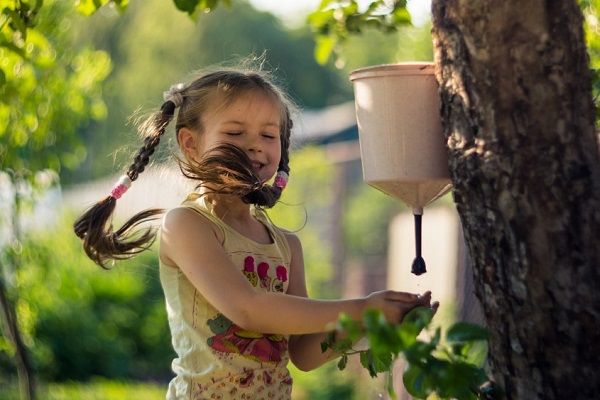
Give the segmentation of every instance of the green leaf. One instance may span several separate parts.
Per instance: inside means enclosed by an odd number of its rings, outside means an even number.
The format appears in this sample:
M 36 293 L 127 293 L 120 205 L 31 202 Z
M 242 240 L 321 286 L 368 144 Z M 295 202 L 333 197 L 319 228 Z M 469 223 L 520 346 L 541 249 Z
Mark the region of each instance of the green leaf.
M 396 355 L 402 351 L 405 346 L 395 327 L 383 320 L 381 324 L 375 327 L 371 330 L 367 330 L 366 336 L 369 341 L 371 349 L 378 354 L 392 353 L 392 354 Z
M 27 24 L 16 11 L 8 8 L 4 8 L 3 13 L 7 16 L 15 30 L 20 32 L 23 40 L 26 40 L 27 32 Z
M 322 0 L 318 8 L 318 10 L 322 10 L 326 8 L 332 3 L 336 3 L 339 1 L 337 0 Z
M 397 25 L 409 25 L 412 23 L 410 14 L 406 8 L 396 8 L 393 12 L 391 16 L 391 20 L 392 24 Z
M 6 83 L 6 75 L 4 71 L 0 68 L 0 90 Z
M 439 394 L 447 398 L 454 398 L 468 400 L 477 400 L 477 396 L 473 391 L 473 389 L 479 386 L 478 373 L 478 369 L 471 365 L 464 363 L 453 363 L 448 365 L 447 369 L 450 375 L 451 382 L 448 382 L 444 385 L 440 386 L 439 390 Z
M 347 351 L 352 350 L 352 343 L 353 343 L 352 339 L 348 338 L 343 338 L 345 339 L 338 339 L 332 343 L 331 348 L 334 352 L 338 352 L 339 353 Z
M 189 14 L 190 16 L 193 15 L 200 1 L 201 0 L 173 0 L 176 7 L 181 11 L 183 11 Z
M 409 364 L 408 368 L 406 370 L 403 375 L 403 382 L 405 387 L 409 394 L 416 398 L 425 399 L 428 394 L 425 389 L 424 384 L 425 376 L 423 370 L 419 367 L 413 364 Z
M 320 344 L 321 348 L 321 352 L 323 353 L 327 351 L 329 347 L 327 342 L 321 342 Z
M 390 371 L 393 363 L 393 358 L 390 353 L 384 354 L 374 354 L 370 349 L 360 353 L 360 361 L 362 366 L 368 370 L 371 377 L 377 377 L 378 373 Z
M 366 11 L 365 10 L 365 14 L 371 14 L 379 8 L 382 4 L 380 0 L 377 0 L 370 3 Z
M 329 59 L 337 41 L 335 38 L 327 36 L 318 36 L 316 39 L 316 43 L 314 55 L 315 59 L 319 65 L 325 65 Z
M 218 4 L 218 0 L 205 0 L 204 9 L 205 12 L 210 12 L 214 10 L 216 8 Z
M 3 47 L 13 52 L 21 57 L 21 58 L 26 59 L 26 53 L 24 49 L 17 46 L 14 43 L 2 41 L 1 43 L 0 41 L 0 47 Z
M 416 341 L 412 346 L 405 351 L 407 358 L 414 360 L 424 360 L 430 357 L 431 354 L 435 347 L 428 343 L 421 341 Z
M 434 314 L 432 309 L 427 307 L 416 307 L 404 316 L 402 323 L 412 323 L 416 325 L 420 330 L 429 325 L 432 319 Z
M 337 365 L 339 369 L 340 370 L 344 370 L 347 364 L 348 357 L 345 353 L 340 359 Z
M 475 324 L 460 322 L 455 324 L 448 329 L 447 336 L 447 340 L 450 342 L 479 341 L 488 339 L 488 334 L 487 329 L 481 326 Z
M 413 345 L 416 341 L 420 331 L 416 325 L 412 323 L 404 322 L 399 325 L 396 329 L 398 337 L 399 337 L 403 347 L 408 347 Z
M 358 5 L 356 1 L 352 0 L 348 5 L 342 8 L 344 16 L 348 17 L 351 16 L 355 15 L 358 11 Z
M 437 347 L 440 342 L 441 336 L 441 329 L 442 328 L 438 327 L 435 332 L 434 336 L 431 340 L 431 344 L 435 347 Z
M 125 12 L 129 4 L 129 0 L 112 0 L 117 6 L 120 12 Z
M 460 342 L 455 342 L 451 343 L 450 347 L 451 349 L 453 354 L 460 357 L 465 357 L 468 352 L 472 346 L 472 342 L 466 342 L 458 341 Z
M 326 10 L 324 11 L 316 11 L 309 14 L 307 18 L 307 22 L 314 28 L 319 28 L 324 26 L 329 25 L 334 21 L 333 15 L 335 10 Z
M 488 345 L 487 341 L 479 341 L 471 343 L 471 347 L 465 356 L 465 362 L 478 366 L 483 366 L 488 356 Z
M 80 0 L 77 4 L 76 10 L 86 16 L 90 16 L 101 7 L 110 0 Z
M 363 314 L 363 323 L 367 331 L 378 331 L 380 326 L 386 323 L 385 319 L 383 315 L 379 310 L 373 309 L 367 309 Z
M 338 330 L 345 331 L 349 339 L 353 341 L 357 341 L 363 337 L 363 331 L 358 321 L 356 321 L 347 314 L 343 313 L 339 315 L 338 324 Z

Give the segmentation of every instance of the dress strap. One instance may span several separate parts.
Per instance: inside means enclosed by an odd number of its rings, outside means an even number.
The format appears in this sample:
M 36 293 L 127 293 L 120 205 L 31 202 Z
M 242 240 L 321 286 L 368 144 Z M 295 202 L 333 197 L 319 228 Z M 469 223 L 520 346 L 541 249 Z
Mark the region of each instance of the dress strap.
M 212 205 L 208 201 L 207 203 L 206 197 L 198 193 L 190 193 L 186 198 L 181 204 L 182 207 L 188 208 L 193 210 L 206 218 L 218 227 L 223 235 L 225 235 L 225 232 L 228 227 L 214 212 Z

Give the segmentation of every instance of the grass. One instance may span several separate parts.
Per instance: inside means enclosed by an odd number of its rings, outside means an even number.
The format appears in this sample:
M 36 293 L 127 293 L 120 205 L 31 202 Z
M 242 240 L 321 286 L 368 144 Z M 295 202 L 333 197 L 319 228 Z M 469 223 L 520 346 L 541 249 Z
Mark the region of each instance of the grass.
M 161 384 L 130 382 L 109 381 L 109 380 L 98 379 L 84 384 L 80 382 L 41 384 L 37 386 L 37 400 L 128 400 L 133 399 L 156 400 L 164 400 L 167 388 L 167 384 Z M 7 400 L 20 400 L 20 396 L 16 385 L 9 385 L 0 387 L 0 399 Z

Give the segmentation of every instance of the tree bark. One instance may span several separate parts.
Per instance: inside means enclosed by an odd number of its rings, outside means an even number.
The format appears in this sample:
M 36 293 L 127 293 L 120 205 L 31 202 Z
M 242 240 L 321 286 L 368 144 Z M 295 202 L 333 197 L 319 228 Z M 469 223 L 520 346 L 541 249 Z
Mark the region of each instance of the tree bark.
M 588 59 L 583 34 L 583 20 L 576 0 L 543 1 L 539 0 L 504 1 L 494 0 L 432 0 L 434 50 L 441 100 L 441 114 L 449 151 L 455 200 L 471 257 L 477 296 L 481 301 L 490 335 L 490 361 L 494 378 L 510 399 L 592 399 L 600 394 L 600 298 L 596 287 L 600 281 L 600 162 L 597 134 L 594 129 L 594 115 Z

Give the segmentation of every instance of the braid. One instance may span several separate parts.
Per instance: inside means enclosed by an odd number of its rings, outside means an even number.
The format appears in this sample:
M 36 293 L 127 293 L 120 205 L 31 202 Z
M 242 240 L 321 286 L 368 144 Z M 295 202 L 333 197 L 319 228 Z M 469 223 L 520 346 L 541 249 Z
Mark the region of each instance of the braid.
M 95 262 L 101 267 L 107 269 L 107 262 L 113 260 L 121 260 L 129 258 L 149 248 L 155 240 L 155 229 L 150 228 L 140 231 L 133 231 L 136 227 L 145 222 L 155 219 L 165 211 L 158 209 L 152 209 L 139 212 L 130 219 L 117 231 L 113 231 L 111 220 L 116 206 L 117 196 L 111 194 L 101 200 L 81 215 L 74 223 L 75 234 L 82 240 L 84 249 L 89 258 Z M 150 118 L 147 124 L 143 125 L 148 132 L 144 139 L 144 145 L 137 153 L 126 174 L 131 181 L 135 181 L 148 164 L 166 129 L 174 114 L 175 106 L 172 101 L 168 101 L 163 104 L 160 111 Z
M 160 144 L 160 140 L 165 131 L 166 127 L 172 119 L 174 115 L 175 105 L 172 101 L 168 101 L 163 104 L 160 112 L 155 116 L 154 123 L 154 128 L 144 139 L 144 146 L 142 146 L 134 157 L 134 161 L 129 168 L 127 174 L 132 181 L 134 181 L 138 178 L 139 174 L 143 172 L 148 164 L 151 157 L 155 151 L 156 147 Z
M 291 132 L 293 127 L 293 121 L 291 117 L 289 109 L 286 106 L 285 113 L 285 117 L 284 130 L 281 136 L 281 157 L 279 165 L 279 170 L 289 174 L 290 170 L 289 163 L 289 152 Z
M 134 158 L 134 161 L 129 168 L 127 174 L 133 182 L 138 178 L 139 174 L 143 172 L 148 164 L 151 156 L 154 152 L 156 147 L 160 142 L 160 135 L 155 137 L 146 137 L 144 140 L 144 145 L 138 152 Z

